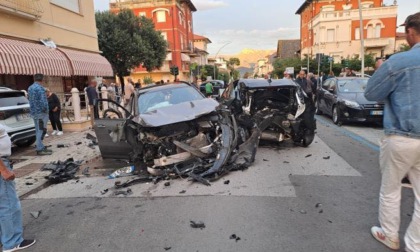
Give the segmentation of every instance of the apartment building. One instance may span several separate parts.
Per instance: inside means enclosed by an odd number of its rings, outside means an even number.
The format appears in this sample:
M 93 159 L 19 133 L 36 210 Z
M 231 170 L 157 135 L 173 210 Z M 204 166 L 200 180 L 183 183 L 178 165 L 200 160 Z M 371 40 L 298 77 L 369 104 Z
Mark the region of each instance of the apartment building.
M 398 1 L 394 1 L 393 5 L 385 6 L 383 0 L 362 0 L 361 2 L 363 21 L 363 26 L 360 25 L 358 0 L 306 0 L 295 13 L 301 16 L 300 34 L 301 40 L 301 56 L 303 59 L 307 55 L 314 57 L 316 53 L 323 53 L 333 57 L 335 62 L 339 62 L 341 58 L 349 58 L 360 55 L 361 48 L 360 37 L 360 30 L 362 29 L 365 42 L 365 52 L 373 54 L 376 57 L 384 56 L 395 52 Z
M 89 77 L 98 76 L 113 76 L 113 70 L 108 61 L 100 54 L 98 46 L 93 0 L 0 0 L 0 85 L 20 90 L 27 89 L 33 81 L 33 73 L 43 73 L 46 77 L 46 86 L 56 93 L 69 92 L 74 86 L 82 91 Z
M 140 66 L 132 70 L 131 77 L 135 80 L 139 80 L 143 82 L 142 79 L 147 76 L 152 77 L 154 81 L 167 80 L 172 80 L 175 78 L 170 73 L 170 66 L 178 66 L 179 70 L 179 74 L 178 79 L 187 81 L 190 77 L 190 70 L 189 66 L 191 62 L 191 57 L 194 53 L 194 49 L 193 16 L 193 12 L 198 11 L 190 0 L 110 0 L 110 11 L 116 13 L 123 9 L 130 9 L 138 16 L 144 16 L 153 20 L 156 30 L 160 31 L 168 43 L 167 56 L 163 66 L 159 69 L 157 69 L 150 73 L 144 68 Z

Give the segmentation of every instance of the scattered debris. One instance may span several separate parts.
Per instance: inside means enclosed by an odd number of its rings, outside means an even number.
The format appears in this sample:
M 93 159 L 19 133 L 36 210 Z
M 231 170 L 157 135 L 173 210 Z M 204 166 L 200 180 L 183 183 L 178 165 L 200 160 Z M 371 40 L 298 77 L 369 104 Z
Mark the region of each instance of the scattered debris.
M 90 176 L 90 175 L 89 171 L 90 167 L 86 167 L 82 172 L 82 174 L 86 176 Z
M 321 213 L 319 214 L 323 213 L 323 209 L 320 209 L 318 213 Z
M 26 182 L 25 185 L 32 185 L 34 184 L 30 182 Z
M 178 193 L 180 194 L 185 194 L 186 192 L 186 190 L 183 190 Z
M 320 203 L 318 203 L 314 206 L 317 208 L 323 207 L 322 206 L 322 204 Z
M 81 142 L 76 142 L 75 145 L 81 145 L 83 143 Z
M 110 189 L 105 189 L 99 193 L 103 194 L 102 195 L 106 194 L 109 190 Z
M 171 250 L 171 247 L 165 247 L 164 250 L 166 251 Z
M 197 228 L 204 229 L 206 227 L 204 223 L 205 222 L 198 221 L 200 222 L 190 221 L 190 226 L 193 228 Z
M 132 166 L 129 166 L 121 168 L 115 171 L 107 177 L 110 179 L 114 179 L 120 177 L 131 176 L 135 170 L 135 168 L 132 164 Z
M 266 162 L 270 160 L 264 159 L 263 160 L 263 161 L 267 161 Z
M 170 186 L 170 182 L 165 182 L 164 185 L 166 187 Z
M 46 175 L 46 179 L 50 181 L 52 183 L 60 183 L 65 182 L 72 179 L 77 179 L 76 174 L 79 169 L 81 164 L 84 161 L 74 161 L 74 158 L 70 158 L 63 162 L 62 161 L 52 162 L 48 164 L 46 164 L 40 169 L 44 171 L 46 170 L 50 170 L 51 174 L 47 176 Z
M 40 216 L 41 212 L 42 211 L 36 211 L 34 212 L 30 212 L 31 216 L 36 219 Z
M 334 223 L 330 220 L 328 220 L 329 223 Z
M 57 148 L 66 148 L 71 146 L 68 144 L 57 144 Z
M 97 138 L 91 134 L 89 133 L 87 133 L 86 138 L 86 139 L 94 141 L 97 141 Z
M 299 212 L 302 214 L 307 214 L 307 211 L 305 210 L 300 210 Z
M 291 163 L 289 161 L 284 161 L 283 163 L 287 164 Z
M 241 238 L 235 234 L 232 234 L 229 238 L 229 239 L 234 240 L 237 242 L 240 240 L 241 240 Z
M 313 156 L 311 155 L 313 154 L 309 154 L 304 157 L 306 158 Z
M 227 180 L 223 182 L 225 183 L 223 184 L 228 185 L 230 182 L 230 180 Z
M 114 195 L 119 196 L 117 195 L 122 195 L 126 196 L 132 194 L 132 191 L 129 187 L 126 191 L 124 190 L 119 191 L 115 191 Z
M 327 156 L 325 157 L 322 158 L 326 160 L 330 159 L 330 156 Z

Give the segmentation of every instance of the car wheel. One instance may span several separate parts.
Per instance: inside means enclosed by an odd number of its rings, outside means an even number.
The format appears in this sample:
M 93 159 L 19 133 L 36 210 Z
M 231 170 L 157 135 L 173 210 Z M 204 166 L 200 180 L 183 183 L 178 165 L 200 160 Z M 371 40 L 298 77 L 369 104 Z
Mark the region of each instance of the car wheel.
M 340 113 L 341 113 L 337 105 L 336 104 L 333 108 L 332 119 L 334 123 L 334 124 L 339 125 L 343 124 L 342 123 Z
M 15 145 L 19 147 L 28 147 L 32 145 L 36 141 L 36 137 L 32 137 L 24 140 L 22 140 L 15 142 Z
M 307 147 L 313 142 L 315 135 L 315 133 L 313 131 L 309 130 L 305 130 L 304 137 L 303 135 L 302 145 L 303 147 Z
M 315 105 L 315 111 L 317 115 L 322 115 L 323 114 L 319 107 L 319 103 L 318 100 L 316 100 Z

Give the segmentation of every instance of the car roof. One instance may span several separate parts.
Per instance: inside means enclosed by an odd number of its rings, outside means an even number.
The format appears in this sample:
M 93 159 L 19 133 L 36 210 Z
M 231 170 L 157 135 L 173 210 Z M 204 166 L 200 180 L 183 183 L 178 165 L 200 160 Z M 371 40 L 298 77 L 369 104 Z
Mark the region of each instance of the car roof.
M 273 79 L 272 78 L 271 83 L 269 79 L 240 79 L 238 84 L 244 84 L 246 88 L 251 89 L 256 89 L 270 87 L 297 87 L 297 85 L 293 80 L 287 79 Z
M 175 88 L 187 87 L 191 87 L 192 86 L 186 83 L 167 83 L 165 84 L 152 84 L 149 86 L 139 89 L 139 94 L 143 94 L 148 92 L 152 92 L 159 91 L 167 90 Z
M 4 93 L 17 92 L 23 92 L 21 93 L 25 92 L 20 90 L 16 90 L 6 87 L 0 87 L 0 93 Z
M 364 79 L 368 80 L 370 78 L 366 77 L 360 77 L 354 76 L 351 76 L 347 77 L 334 77 L 335 79 L 340 80 L 347 80 L 360 79 Z

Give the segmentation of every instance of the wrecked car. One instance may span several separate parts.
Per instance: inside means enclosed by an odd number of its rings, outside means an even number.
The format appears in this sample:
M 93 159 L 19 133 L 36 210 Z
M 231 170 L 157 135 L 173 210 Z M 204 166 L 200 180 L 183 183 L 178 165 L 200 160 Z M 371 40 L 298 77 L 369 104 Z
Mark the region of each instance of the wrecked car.
M 222 103 L 229 107 L 236 118 L 239 124 L 247 123 L 251 122 L 256 124 L 261 132 L 261 140 L 280 142 L 291 139 L 297 144 L 307 147 L 311 144 L 314 138 L 316 126 L 316 122 L 314 118 L 314 108 L 309 104 L 305 104 L 306 95 L 302 90 L 299 85 L 292 80 L 286 79 L 275 80 L 267 79 L 241 79 L 234 82 L 230 83 L 222 95 Z
M 205 184 L 209 183 L 203 178 L 216 177 L 235 169 L 243 169 L 249 166 L 254 160 L 260 133 L 255 124 L 239 125 L 229 109 L 213 99 L 207 98 L 194 86 L 186 83 L 170 84 L 156 85 L 137 90 L 132 96 L 129 111 L 113 101 L 99 99 L 95 106 L 95 124 L 94 128 L 98 139 L 98 144 L 103 158 L 122 159 L 131 160 L 155 176 L 165 176 L 188 177 Z M 98 104 L 104 102 L 112 105 L 100 117 Z M 115 115 L 110 117 L 110 113 Z

